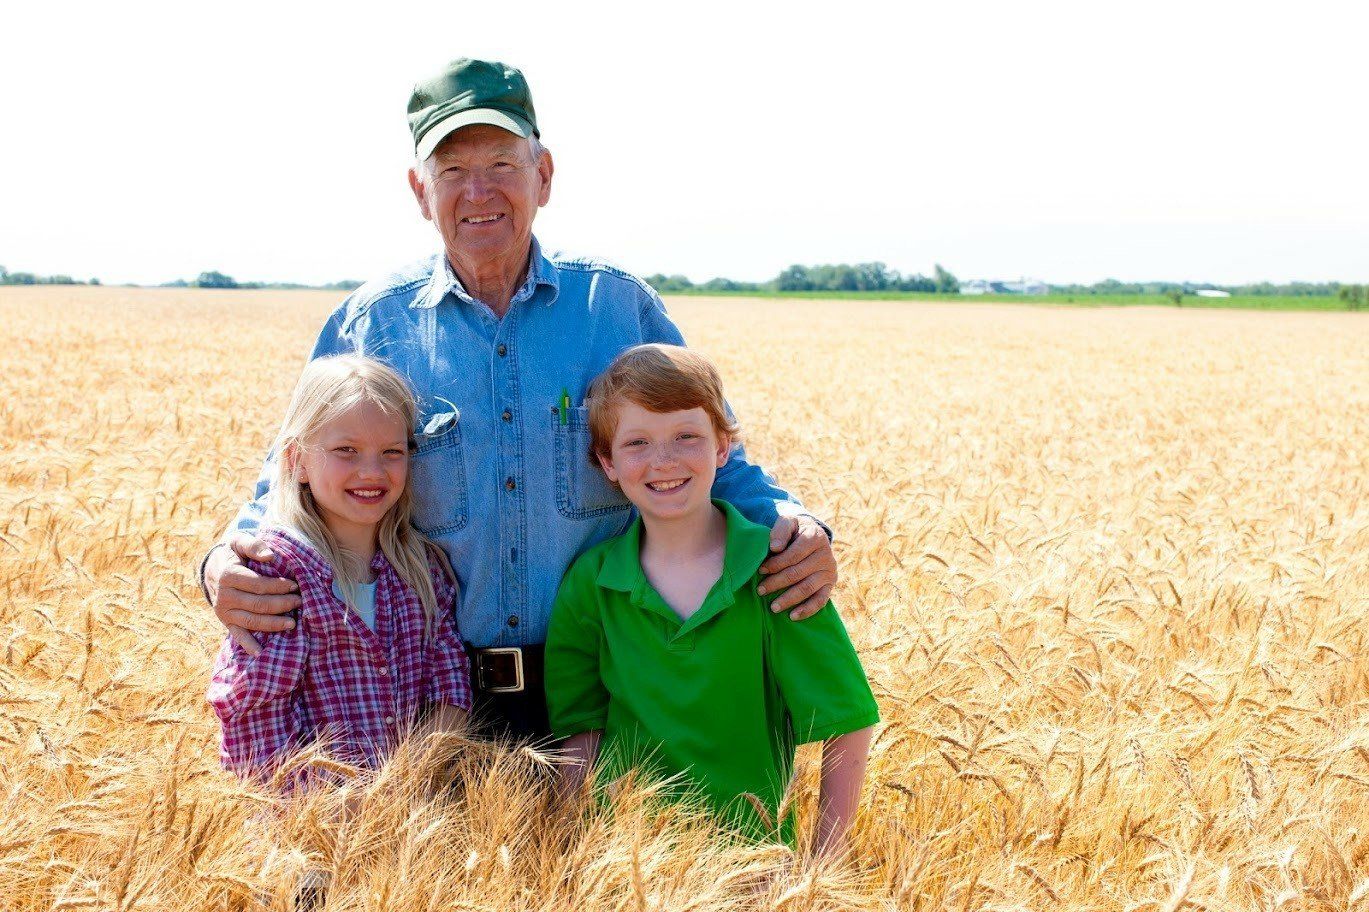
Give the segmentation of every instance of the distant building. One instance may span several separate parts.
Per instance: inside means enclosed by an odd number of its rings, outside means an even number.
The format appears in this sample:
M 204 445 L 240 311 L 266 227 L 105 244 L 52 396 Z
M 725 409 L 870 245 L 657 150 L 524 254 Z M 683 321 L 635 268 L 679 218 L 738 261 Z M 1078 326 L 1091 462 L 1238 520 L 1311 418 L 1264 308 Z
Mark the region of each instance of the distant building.
M 1194 292 L 1196 296 L 1210 298 L 1228 298 L 1231 296 L 1229 292 L 1216 289 L 1199 289 Z
M 1049 291 L 1047 284 L 1037 279 L 1021 278 L 1016 281 L 1006 281 L 972 280 L 960 283 L 960 294 L 965 295 L 1006 294 L 1047 295 Z

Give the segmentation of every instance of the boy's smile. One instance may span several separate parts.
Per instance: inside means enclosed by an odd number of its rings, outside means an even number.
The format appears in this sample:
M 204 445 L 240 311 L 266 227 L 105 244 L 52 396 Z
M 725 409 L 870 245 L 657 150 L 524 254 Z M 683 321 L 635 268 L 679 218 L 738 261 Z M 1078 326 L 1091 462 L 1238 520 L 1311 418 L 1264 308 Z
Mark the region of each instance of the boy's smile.
M 617 424 L 607 458 L 600 456 L 600 461 L 609 479 L 618 483 L 624 494 L 641 512 L 644 519 L 671 520 L 711 507 L 710 495 L 717 468 L 725 464 L 730 448 L 730 440 L 719 436 L 705 410 L 700 407 L 663 413 L 653 412 L 629 400 L 617 408 Z

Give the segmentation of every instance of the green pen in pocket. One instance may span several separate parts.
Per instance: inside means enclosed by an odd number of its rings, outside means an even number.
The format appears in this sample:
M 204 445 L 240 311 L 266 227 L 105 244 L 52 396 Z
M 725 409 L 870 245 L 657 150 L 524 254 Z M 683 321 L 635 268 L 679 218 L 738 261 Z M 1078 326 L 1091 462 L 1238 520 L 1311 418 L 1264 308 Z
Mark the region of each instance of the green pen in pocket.
M 559 412 L 560 424 L 564 425 L 568 424 L 569 411 L 571 402 L 567 388 L 563 388 L 561 396 Z

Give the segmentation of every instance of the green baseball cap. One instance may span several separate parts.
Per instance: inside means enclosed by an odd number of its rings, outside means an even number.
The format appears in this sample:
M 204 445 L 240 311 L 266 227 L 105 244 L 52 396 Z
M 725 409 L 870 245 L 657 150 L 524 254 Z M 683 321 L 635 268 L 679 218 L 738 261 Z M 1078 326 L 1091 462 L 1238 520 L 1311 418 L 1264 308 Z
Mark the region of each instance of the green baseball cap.
M 457 129 L 472 124 L 487 124 L 499 127 L 522 137 L 539 136 L 531 95 L 522 71 L 499 62 L 460 58 L 451 62 L 441 72 L 415 85 L 408 104 L 408 117 L 418 160 L 426 160 L 441 141 Z

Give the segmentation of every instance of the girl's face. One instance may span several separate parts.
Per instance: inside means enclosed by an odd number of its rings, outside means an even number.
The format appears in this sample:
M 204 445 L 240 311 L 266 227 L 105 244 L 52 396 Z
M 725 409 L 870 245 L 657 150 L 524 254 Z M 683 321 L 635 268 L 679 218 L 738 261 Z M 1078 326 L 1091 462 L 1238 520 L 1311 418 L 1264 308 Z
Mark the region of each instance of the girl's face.
M 359 547 L 359 543 L 372 542 L 376 526 L 399 498 L 407 481 L 408 465 L 408 429 L 400 418 L 386 413 L 372 402 L 361 402 L 322 428 L 313 440 L 298 452 L 295 465 L 300 482 L 307 484 L 327 526 L 344 546 Z
M 731 443 L 725 436 L 720 439 L 706 411 L 701 407 L 664 413 L 652 412 L 629 400 L 618 407 L 617 425 L 607 458 L 599 457 L 608 479 L 618 483 L 624 494 L 645 518 L 660 520 L 675 519 L 709 507 L 711 491 L 717 468 L 726 463 Z

